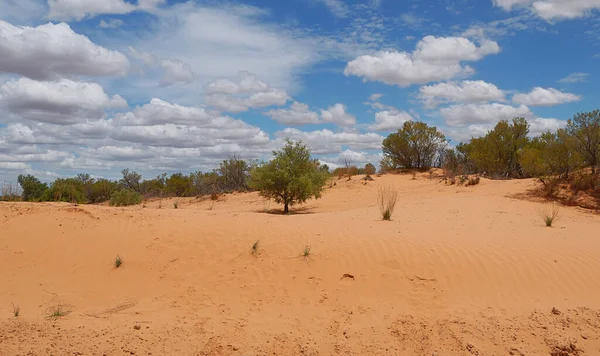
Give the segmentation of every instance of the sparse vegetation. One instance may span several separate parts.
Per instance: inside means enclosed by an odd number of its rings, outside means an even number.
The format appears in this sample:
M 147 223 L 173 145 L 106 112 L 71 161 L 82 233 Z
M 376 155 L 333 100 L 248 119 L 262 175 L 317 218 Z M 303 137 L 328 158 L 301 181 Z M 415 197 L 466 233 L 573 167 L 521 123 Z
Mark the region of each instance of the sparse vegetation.
M 381 215 L 383 220 L 390 221 L 394 211 L 398 196 L 398 191 L 391 186 L 380 186 L 378 189 L 378 203 Z
M 390 134 L 383 142 L 383 159 L 381 163 L 382 170 L 386 171 L 403 168 L 408 169 L 426 170 L 432 167 L 434 159 L 440 148 L 446 144 L 446 137 L 435 127 L 431 127 L 422 122 L 408 121 L 395 133 Z
M 176 199 L 176 201 L 174 201 L 173 205 L 174 209 L 178 209 L 179 205 L 179 203 Z
M 303 250 L 302 253 L 302 257 L 307 258 L 309 258 L 311 254 L 311 247 L 310 245 L 306 245 Z
M 143 198 L 141 194 L 137 192 L 130 189 L 123 189 L 113 193 L 111 197 L 110 204 L 112 206 L 127 206 L 140 204 L 142 202 Z
M 251 250 L 251 254 L 255 256 L 258 255 L 260 246 L 260 240 L 256 240 L 253 244 Z
M 123 261 L 121 257 L 119 256 L 121 255 L 117 255 L 115 258 L 114 263 L 115 268 L 119 268 L 123 263 Z
M 13 311 L 12 313 L 14 317 L 19 317 L 20 313 L 20 308 L 19 306 L 14 304 L 15 303 L 12 303 Z
M 552 203 L 550 207 L 546 207 L 542 214 L 545 224 L 545 226 L 550 227 L 552 227 L 555 221 L 558 219 L 559 215 L 560 208 L 559 207 L 556 203 Z
M 480 182 L 480 177 L 478 176 L 471 176 L 473 177 L 469 177 L 467 181 L 466 186 L 471 186 L 478 185 Z
M 46 317 L 49 319 L 57 319 L 66 316 L 72 311 L 63 305 L 56 305 L 49 308 L 48 308 Z

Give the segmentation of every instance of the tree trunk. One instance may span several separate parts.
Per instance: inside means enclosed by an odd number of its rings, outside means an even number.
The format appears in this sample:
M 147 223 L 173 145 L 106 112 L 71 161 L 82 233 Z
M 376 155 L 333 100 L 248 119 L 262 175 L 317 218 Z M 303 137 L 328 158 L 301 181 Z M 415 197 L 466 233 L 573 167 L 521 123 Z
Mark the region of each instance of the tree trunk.
M 289 203 L 286 201 L 284 204 L 284 214 L 288 214 L 289 212 Z

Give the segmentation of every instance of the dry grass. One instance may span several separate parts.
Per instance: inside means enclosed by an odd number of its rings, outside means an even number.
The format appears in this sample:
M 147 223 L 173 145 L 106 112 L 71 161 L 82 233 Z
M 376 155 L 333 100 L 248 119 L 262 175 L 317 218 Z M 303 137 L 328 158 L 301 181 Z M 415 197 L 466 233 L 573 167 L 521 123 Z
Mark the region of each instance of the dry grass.
M 555 203 L 552 203 L 550 207 L 546 207 L 542 212 L 542 216 L 546 227 L 552 227 L 555 221 L 558 219 L 560 210 L 559 206 Z
M 392 215 L 394 211 L 398 196 L 398 190 L 390 186 L 380 186 L 378 189 L 378 203 L 383 220 L 391 220 Z
M 16 306 L 13 302 L 12 306 L 13 308 L 13 316 L 15 317 L 19 317 L 20 313 L 20 308 L 17 304 Z
M 49 308 L 48 308 L 46 317 L 49 319 L 57 319 L 67 315 L 71 313 L 71 310 L 66 307 L 67 306 L 61 305 L 56 305 Z
M 260 240 L 256 240 L 252 246 L 251 250 L 251 254 L 255 256 L 258 255 L 260 246 Z

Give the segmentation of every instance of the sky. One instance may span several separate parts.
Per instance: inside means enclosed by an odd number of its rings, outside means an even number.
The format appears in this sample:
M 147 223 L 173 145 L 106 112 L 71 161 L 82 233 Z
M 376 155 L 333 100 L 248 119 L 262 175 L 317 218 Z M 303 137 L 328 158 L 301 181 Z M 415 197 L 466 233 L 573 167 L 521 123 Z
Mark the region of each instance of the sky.
M 333 169 L 347 160 L 360 167 L 369 162 L 379 165 L 382 140 L 408 120 L 419 120 L 438 127 L 453 145 L 485 134 L 499 121 L 523 116 L 531 123 L 531 136 L 562 127 L 575 113 L 597 109 L 600 105 L 600 0 L 190 0 L 0 0 L 0 181 L 15 181 L 18 174 L 33 174 L 45 182 L 86 172 L 95 177 L 118 178 L 122 169 L 129 168 L 150 179 L 161 173 L 210 171 L 232 155 L 245 159 L 268 160 L 287 138 L 308 144 L 314 155 Z

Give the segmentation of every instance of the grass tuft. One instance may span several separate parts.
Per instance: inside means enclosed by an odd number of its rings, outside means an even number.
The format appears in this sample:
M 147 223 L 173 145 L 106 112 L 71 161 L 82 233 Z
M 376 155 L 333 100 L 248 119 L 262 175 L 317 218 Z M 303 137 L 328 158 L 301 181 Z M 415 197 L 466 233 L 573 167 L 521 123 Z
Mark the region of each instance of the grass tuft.
M 380 186 L 378 190 L 378 200 L 381 216 L 382 214 L 382 219 L 387 221 L 391 220 L 392 215 L 394 211 L 398 196 L 398 191 L 391 186 L 387 186 L 383 187 Z
M 548 207 L 544 210 L 543 215 L 543 219 L 546 227 L 552 227 L 554 223 L 558 218 L 560 209 L 558 205 L 556 203 L 552 203 L 551 207 L 549 209 Z
M 306 245 L 303 250 L 302 255 L 305 258 L 309 258 L 311 253 L 311 247 L 308 245 Z
M 258 255 L 259 251 L 260 244 L 260 240 L 256 240 L 252 246 L 251 250 L 251 254 L 255 256 Z
M 173 203 L 174 209 L 178 209 L 179 205 L 179 203 L 180 202 L 176 201 Z
M 11 303 L 13 307 L 13 313 L 14 317 L 19 317 L 20 313 L 20 308 L 19 306 L 14 304 L 15 303 Z
M 114 261 L 115 268 L 119 268 L 122 265 L 123 261 L 122 259 L 118 254 Z
M 49 319 L 57 319 L 67 315 L 72 311 L 68 309 L 65 306 L 61 305 L 56 305 L 54 306 L 53 306 L 48 309 L 46 317 Z

